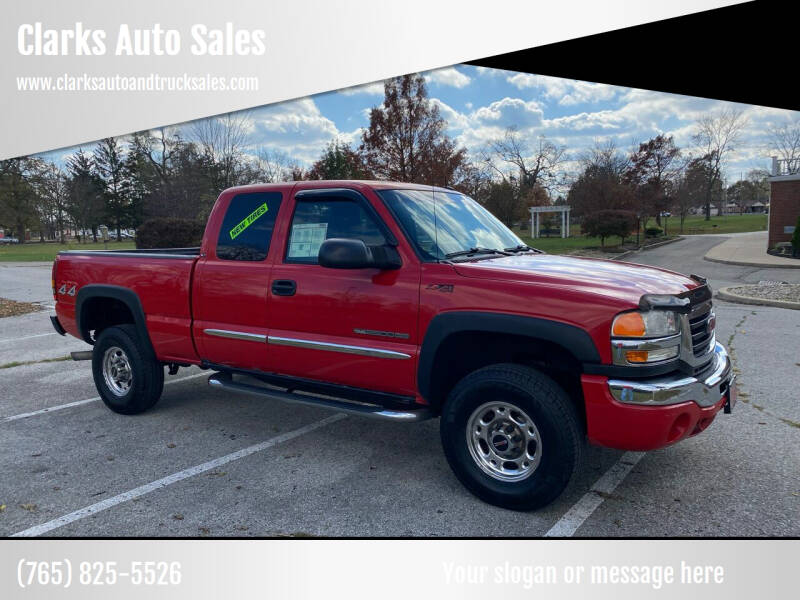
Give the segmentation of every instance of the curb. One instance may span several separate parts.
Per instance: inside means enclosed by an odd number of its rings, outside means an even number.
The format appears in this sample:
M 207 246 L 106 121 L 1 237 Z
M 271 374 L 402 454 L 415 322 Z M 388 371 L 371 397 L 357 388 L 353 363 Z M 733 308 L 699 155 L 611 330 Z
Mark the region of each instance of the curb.
M 740 266 L 753 267 L 758 267 L 764 269 L 774 268 L 777 269 L 800 269 L 800 264 L 770 264 L 755 262 L 725 260 L 716 258 L 712 258 L 707 255 L 704 255 L 703 259 L 710 262 Z M 788 259 L 792 261 L 796 259 Z
M 644 246 L 634 250 L 630 250 L 615 256 L 610 260 L 621 260 L 625 258 L 638 252 L 646 251 L 655 248 L 686 239 L 682 236 L 678 236 L 678 237 L 653 244 L 646 246 Z
M 749 296 L 745 296 L 729 292 L 730 287 L 726 287 L 718 290 L 715 295 L 719 299 L 741 304 L 770 306 L 789 309 L 800 310 L 800 302 L 795 302 L 770 299 L 766 299 Z

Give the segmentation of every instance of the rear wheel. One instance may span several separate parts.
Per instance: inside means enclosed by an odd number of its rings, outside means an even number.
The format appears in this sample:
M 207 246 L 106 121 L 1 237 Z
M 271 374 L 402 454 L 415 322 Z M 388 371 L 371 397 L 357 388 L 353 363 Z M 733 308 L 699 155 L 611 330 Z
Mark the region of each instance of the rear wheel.
M 102 331 L 94 346 L 92 363 L 94 381 L 103 402 L 113 411 L 122 414 L 130 415 L 143 412 L 154 406 L 159 399 L 163 390 L 164 377 L 163 366 L 155 358 L 140 338 L 134 326 L 128 324 L 108 328 Z
M 559 496 L 569 482 L 579 460 L 583 437 L 576 411 L 565 391 L 549 377 L 533 368 L 512 364 L 500 364 L 483 368 L 467 376 L 452 390 L 443 408 L 440 429 L 445 454 L 452 469 L 461 482 L 474 494 L 489 503 L 514 510 L 531 510 L 545 506 Z

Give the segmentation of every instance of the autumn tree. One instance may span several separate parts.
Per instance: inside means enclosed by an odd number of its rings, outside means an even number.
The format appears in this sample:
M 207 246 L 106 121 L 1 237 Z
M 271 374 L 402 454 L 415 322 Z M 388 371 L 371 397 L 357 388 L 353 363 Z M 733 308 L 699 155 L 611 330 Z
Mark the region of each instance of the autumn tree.
M 673 188 L 673 184 L 680 169 L 680 159 L 681 151 L 675 144 L 672 136 L 659 135 L 639 145 L 637 149 L 630 155 L 630 163 L 624 175 L 624 179 L 633 186 L 637 207 L 638 217 L 646 224 L 649 216 L 655 216 L 659 227 L 661 223 L 661 213 L 669 208 L 671 200 L 670 196 Z
M 700 152 L 700 159 L 707 163 L 707 180 L 705 186 L 705 219 L 710 221 L 712 198 L 715 187 L 722 183 L 723 167 L 730 154 L 734 151 L 743 130 L 747 122 L 742 110 L 730 108 L 721 110 L 717 113 L 703 116 L 697 122 L 693 139 Z
M 368 171 L 381 179 L 430 184 L 451 187 L 457 183 L 460 169 L 466 159 L 466 149 L 457 147 L 454 141 L 445 134 L 446 122 L 441 116 L 438 106 L 430 101 L 427 94 L 424 78 L 418 73 L 387 79 L 384 84 L 384 100 L 382 105 L 372 108 L 369 117 L 369 126 L 363 133 L 359 152 Z
M 350 145 L 335 138 L 330 142 L 317 161 L 312 165 L 307 174 L 308 179 L 332 180 L 337 179 L 367 179 L 371 178 L 361 156 L 352 149 Z
M 582 217 L 603 210 L 632 210 L 634 206 L 634 198 L 632 186 L 624 179 L 630 165 L 628 158 L 619 151 L 613 142 L 597 143 L 580 157 L 581 171 L 571 185 L 567 197 L 567 203 L 571 206 L 576 217 Z

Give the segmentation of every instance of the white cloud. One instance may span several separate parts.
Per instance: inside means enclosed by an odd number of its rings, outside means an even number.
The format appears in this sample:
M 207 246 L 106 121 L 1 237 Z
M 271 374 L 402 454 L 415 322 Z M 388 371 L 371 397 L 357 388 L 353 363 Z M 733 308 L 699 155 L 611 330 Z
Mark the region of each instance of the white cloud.
M 342 135 L 332 120 L 322 115 L 312 98 L 300 99 L 252 109 L 249 113 L 252 124 L 250 142 L 254 149 L 261 146 L 274 147 L 305 163 L 312 162 L 331 139 Z
M 458 88 L 462 88 L 466 86 L 471 82 L 471 78 L 467 75 L 453 67 L 447 67 L 425 73 L 426 82 L 431 83 Z
M 506 77 L 507 82 L 519 89 L 540 89 L 546 98 L 556 100 L 559 105 L 566 106 L 587 103 L 593 103 L 612 100 L 618 91 L 626 89 L 604 84 L 523 73 L 515 73 Z
M 367 95 L 382 96 L 384 93 L 384 85 L 383 81 L 380 81 L 342 89 L 337 92 L 345 96 L 362 95 Z

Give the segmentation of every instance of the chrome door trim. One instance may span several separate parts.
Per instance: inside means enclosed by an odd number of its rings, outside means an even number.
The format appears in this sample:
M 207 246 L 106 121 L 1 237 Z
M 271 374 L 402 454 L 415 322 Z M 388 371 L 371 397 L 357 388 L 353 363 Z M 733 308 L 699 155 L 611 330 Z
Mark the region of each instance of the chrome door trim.
M 252 341 L 264 343 L 268 340 L 266 335 L 235 331 L 215 329 L 204 329 L 203 332 L 208 335 L 218 337 L 247 341 Z
M 269 344 L 295 347 L 352 354 L 390 359 L 407 359 L 412 357 L 408 354 L 399 352 L 368 347 L 307 340 L 274 336 L 268 336 L 267 340 Z

